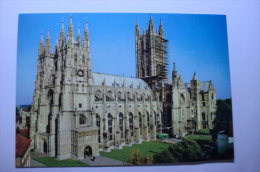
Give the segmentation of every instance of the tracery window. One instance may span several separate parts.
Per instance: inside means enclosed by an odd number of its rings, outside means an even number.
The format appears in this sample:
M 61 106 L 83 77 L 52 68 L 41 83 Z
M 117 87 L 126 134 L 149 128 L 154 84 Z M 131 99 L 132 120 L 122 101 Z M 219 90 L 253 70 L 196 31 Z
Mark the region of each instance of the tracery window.
M 119 125 L 121 136 L 122 139 L 123 137 L 123 115 L 121 112 L 119 115 Z
M 101 140 L 100 127 L 100 117 L 97 113 L 96 116 L 96 125 L 98 128 L 98 141 L 100 144 Z
M 109 112 L 108 117 L 108 126 L 109 138 L 108 136 L 109 140 L 111 140 L 113 139 L 113 135 L 112 122 L 112 116 Z
M 84 114 L 80 114 L 79 121 L 80 126 L 81 125 L 86 124 L 86 116 Z
M 138 112 L 139 120 L 140 135 L 141 133 L 142 135 L 142 116 L 140 112 Z
M 149 128 L 150 122 L 149 120 L 150 120 L 148 111 L 147 114 L 147 125 Z
M 130 111 L 129 116 L 129 125 L 131 132 L 131 136 L 133 136 L 133 115 Z

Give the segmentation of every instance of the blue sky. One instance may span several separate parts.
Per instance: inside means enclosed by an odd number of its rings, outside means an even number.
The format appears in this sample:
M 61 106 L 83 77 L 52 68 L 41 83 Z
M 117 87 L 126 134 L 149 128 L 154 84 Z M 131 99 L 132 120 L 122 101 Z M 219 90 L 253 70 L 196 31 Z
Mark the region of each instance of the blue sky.
M 205 81 L 212 80 L 216 90 L 217 97 L 222 99 L 231 97 L 230 81 L 226 19 L 225 15 L 169 14 L 149 14 L 127 13 L 123 14 L 117 13 L 103 13 L 75 14 L 23 14 L 19 15 L 18 41 L 17 62 L 17 72 L 16 105 L 31 104 L 33 97 L 34 85 L 36 74 L 38 48 L 41 34 L 43 34 L 45 39 L 48 28 L 50 33 L 52 49 L 54 49 L 55 42 L 58 37 L 62 20 L 64 23 L 66 35 L 70 16 L 73 18 L 74 36 L 76 36 L 77 27 L 80 27 L 82 37 L 86 21 L 89 25 L 90 43 L 90 52 L 92 64 L 92 70 L 96 72 L 107 73 L 128 76 L 135 76 L 135 28 L 136 20 L 138 20 L 141 33 L 147 28 L 150 16 L 152 16 L 156 30 L 157 30 L 161 19 L 163 25 L 166 39 L 169 40 L 168 47 L 169 77 L 172 69 L 172 63 L 175 62 L 178 72 L 186 83 L 191 81 L 194 72 L 196 72 L 199 80 Z

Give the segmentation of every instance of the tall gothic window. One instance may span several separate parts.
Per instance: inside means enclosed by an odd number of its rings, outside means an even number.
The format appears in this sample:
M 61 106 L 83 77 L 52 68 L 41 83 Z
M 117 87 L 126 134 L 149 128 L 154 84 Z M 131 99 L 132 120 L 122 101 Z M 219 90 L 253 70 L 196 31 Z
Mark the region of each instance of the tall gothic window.
M 140 135 L 141 133 L 142 135 L 142 116 L 140 112 L 138 112 L 139 120 Z
M 171 103 L 172 101 L 172 97 L 170 93 L 166 95 L 166 101 L 167 103 Z
M 206 116 L 204 112 L 202 114 L 202 120 L 205 121 L 206 120 Z
M 147 111 L 147 125 L 149 128 L 150 122 L 149 113 Z
M 121 138 L 123 138 L 123 115 L 121 112 L 119 115 L 119 126 L 121 134 Z
M 96 116 L 96 125 L 98 128 L 98 142 L 100 143 L 101 142 L 100 129 L 100 117 L 97 113 Z
M 49 100 L 49 104 L 52 105 L 53 103 L 54 96 L 54 92 L 51 88 L 48 92 L 48 96 L 47 96 Z
M 131 132 L 131 136 L 133 136 L 133 115 L 130 111 L 129 116 L 129 125 Z
M 113 135 L 112 131 L 113 133 L 112 124 L 112 116 L 109 112 L 108 117 L 108 128 L 109 136 L 109 140 L 112 140 L 113 136 L 112 133 Z
M 185 119 L 185 117 L 186 113 L 185 115 L 186 110 L 185 97 L 182 93 L 181 95 L 181 120 L 184 121 Z
M 86 116 L 82 114 L 80 114 L 79 121 L 80 126 L 81 125 L 86 124 Z

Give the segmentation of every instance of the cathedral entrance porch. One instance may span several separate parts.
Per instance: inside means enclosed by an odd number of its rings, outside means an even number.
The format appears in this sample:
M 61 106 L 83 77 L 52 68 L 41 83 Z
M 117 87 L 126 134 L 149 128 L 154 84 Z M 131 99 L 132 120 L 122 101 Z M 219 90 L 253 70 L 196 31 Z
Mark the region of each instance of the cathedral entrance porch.
M 88 147 L 85 147 L 84 154 L 84 158 L 86 159 L 88 157 L 92 157 L 92 148 L 90 146 L 86 146 Z

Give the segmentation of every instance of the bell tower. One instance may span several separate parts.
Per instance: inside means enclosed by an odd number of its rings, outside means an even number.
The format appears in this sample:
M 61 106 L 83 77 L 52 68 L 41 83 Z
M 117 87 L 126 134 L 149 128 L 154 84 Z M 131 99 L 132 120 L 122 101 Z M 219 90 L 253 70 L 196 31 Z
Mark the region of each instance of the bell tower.
M 164 39 L 164 34 L 162 22 L 160 22 L 159 28 L 157 32 L 155 31 L 153 22 L 152 17 L 150 17 L 149 24 L 147 30 L 141 34 L 140 32 L 138 23 L 136 21 L 135 32 L 135 36 L 136 58 L 136 77 L 141 78 L 166 78 L 167 72 L 167 60 L 166 58 L 167 54 L 166 49 L 168 40 Z

